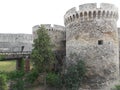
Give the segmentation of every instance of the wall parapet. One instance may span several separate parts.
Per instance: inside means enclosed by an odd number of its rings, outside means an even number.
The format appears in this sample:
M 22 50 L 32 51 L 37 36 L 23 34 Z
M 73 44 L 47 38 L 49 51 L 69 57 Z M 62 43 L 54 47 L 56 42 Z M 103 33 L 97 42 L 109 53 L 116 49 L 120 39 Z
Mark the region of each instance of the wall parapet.
M 33 29 L 33 33 L 34 32 L 39 29 L 40 26 L 43 25 L 47 30 L 52 31 L 58 31 L 65 32 L 65 27 L 60 25 L 55 25 L 54 23 L 53 27 L 51 24 L 40 24 L 41 25 L 36 25 L 31 29 Z
M 33 35 L 31 34 L 14 34 L 4 33 L 0 33 L 0 42 L 12 42 L 10 43 L 15 42 L 28 43 L 32 43 L 33 37 Z
M 99 6 L 98 8 L 96 3 L 89 3 L 87 4 L 79 5 L 79 9 L 78 12 L 74 6 L 72 9 L 68 10 L 64 16 L 64 24 L 66 25 L 77 20 L 83 21 L 90 20 L 98 19 L 102 18 L 107 19 L 113 19 L 117 20 L 118 18 L 118 8 L 113 5 L 114 4 L 102 3 L 100 4 L 100 8 Z

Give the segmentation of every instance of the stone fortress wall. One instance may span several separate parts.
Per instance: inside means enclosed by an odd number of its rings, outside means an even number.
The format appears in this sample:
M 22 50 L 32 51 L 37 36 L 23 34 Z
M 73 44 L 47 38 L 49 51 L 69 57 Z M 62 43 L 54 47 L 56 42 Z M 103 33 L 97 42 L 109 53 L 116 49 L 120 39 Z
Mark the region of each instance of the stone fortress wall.
M 52 46 L 54 47 L 53 50 L 60 50 L 65 48 L 64 41 L 66 39 L 65 34 L 65 28 L 63 26 L 57 25 L 53 25 L 53 26 L 52 28 L 51 24 L 40 24 L 42 25 L 47 29 L 48 33 L 49 37 L 50 35 Z M 36 38 L 37 34 L 36 30 L 37 31 L 39 29 L 40 25 L 37 25 L 33 27 L 33 38 Z
M 100 4 L 100 8 L 99 6 L 98 8 L 96 3 L 91 3 L 87 4 L 84 4 L 79 6 L 79 10 L 77 11 L 75 7 L 67 11 L 65 15 L 64 16 L 64 21 L 65 27 L 58 25 L 51 26 L 51 24 L 41 24 L 46 28 L 51 39 L 52 44 L 53 46 L 53 50 L 61 50 L 66 48 L 66 58 L 67 66 L 71 65 L 72 64 L 76 64 L 76 58 L 85 61 L 87 67 L 86 80 L 84 80 L 81 90 L 110 90 L 110 86 L 111 87 L 117 82 L 119 74 L 119 52 L 120 32 L 120 28 L 117 28 L 118 12 L 118 10 L 114 5 L 105 3 Z M 33 32 L 33 34 L 0 34 L 0 50 L 9 50 L 14 51 L 21 50 L 21 46 L 25 46 L 25 50 L 32 50 L 32 45 L 33 41 L 37 36 L 36 32 L 40 27 L 40 25 L 37 25 L 32 28 Z M 118 36 L 119 37 L 119 41 L 118 38 Z M 118 35 L 119 32 L 119 36 Z
M 0 52 L 10 52 L 21 51 L 21 48 L 24 47 L 23 51 L 31 51 L 32 49 L 33 38 L 32 34 L 2 34 L 1 32 L 0 37 Z
M 118 33 L 119 45 L 119 69 L 120 67 L 120 28 L 118 28 Z
M 79 10 L 77 12 L 75 8 L 75 7 L 67 11 L 65 15 L 64 16 L 64 21 L 66 32 L 66 58 L 67 66 L 71 65 L 72 64 L 76 64 L 77 57 L 80 60 L 84 60 L 86 64 L 88 72 L 86 74 L 86 79 L 82 86 L 82 88 L 81 90 L 85 89 L 90 90 L 110 90 L 110 86 L 114 86 L 112 82 L 116 83 L 119 76 L 119 48 L 117 24 L 116 25 L 118 18 L 118 9 L 113 5 L 104 3 L 100 4 L 100 8 L 99 6 L 98 8 L 96 3 L 91 3 L 87 4 L 84 4 L 79 6 Z
M 35 39 L 36 34 L 36 30 L 38 30 L 40 26 L 40 25 L 37 25 L 32 28 L 33 30 L 33 34 L 2 34 L 1 32 L 0 37 L 0 52 L 10 52 L 21 51 L 22 46 L 24 46 L 24 51 L 31 51 L 32 49 L 33 39 Z M 59 25 L 54 25 L 52 28 L 51 24 L 41 24 L 41 25 L 45 25 L 44 26 L 48 31 L 48 33 L 51 39 L 52 44 L 54 48 L 52 49 L 56 50 L 60 50 L 65 49 L 64 40 L 66 39 L 65 34 L 65 29 L 64 27 Z

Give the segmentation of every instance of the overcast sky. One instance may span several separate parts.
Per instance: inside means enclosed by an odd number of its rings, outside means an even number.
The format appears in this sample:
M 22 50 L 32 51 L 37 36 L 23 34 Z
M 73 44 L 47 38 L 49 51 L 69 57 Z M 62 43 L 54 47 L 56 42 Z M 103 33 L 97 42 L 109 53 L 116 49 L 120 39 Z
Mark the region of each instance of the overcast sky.
M 87 3 L 108 3 L 115 4 L 118 8 L 120 14 L 120 0 L 0 0 L 0 33 L 27 33 L 31 34 L 32 32 L 32 28 L 34 25 L 41 24 L 53 24 L 64 25 L 63 18 L 63 17 L 67 10 L 73 7 L 77 7 L 82 4 Z M 120 20 L 118 20 L 118 25 L 120 28 Z

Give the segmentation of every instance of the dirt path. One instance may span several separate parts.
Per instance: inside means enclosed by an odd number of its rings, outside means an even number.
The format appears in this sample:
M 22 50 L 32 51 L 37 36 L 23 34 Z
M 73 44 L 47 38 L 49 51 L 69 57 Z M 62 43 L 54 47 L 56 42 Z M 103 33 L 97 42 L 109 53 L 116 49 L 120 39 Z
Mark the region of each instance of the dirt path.
M 59 89 L 47 88 L 46 88 L 42 86 L 37 86 L 35 87 L 26 89 L 29 90 L 57 90 Z

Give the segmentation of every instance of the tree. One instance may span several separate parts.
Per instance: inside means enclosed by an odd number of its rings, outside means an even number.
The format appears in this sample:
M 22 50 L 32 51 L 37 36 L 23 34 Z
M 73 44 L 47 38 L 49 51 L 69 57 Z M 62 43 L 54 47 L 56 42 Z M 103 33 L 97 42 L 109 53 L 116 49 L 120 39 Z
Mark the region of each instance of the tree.
M 37 37 L 38 38 L 34 39 L 34 42 L 33 47 L 35 48 L 33 48 L 31 56 L 33 64 L 34 69 L 35 69 L 39 72 L 46 72 L 50 70 L 52 65 L 54 61 L 54 55 L 52 51 L 50 38 L 48 34 L 46 28 L 45 30 L 44 26 L 41 26 L 37 31 Z

